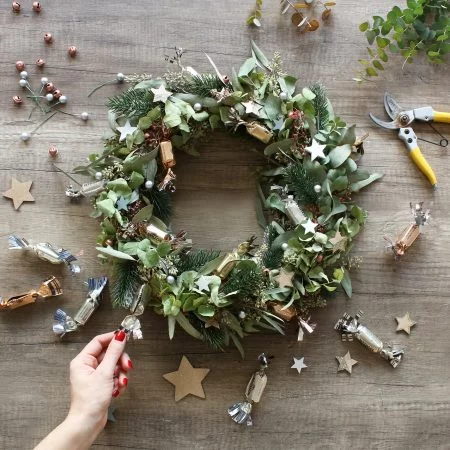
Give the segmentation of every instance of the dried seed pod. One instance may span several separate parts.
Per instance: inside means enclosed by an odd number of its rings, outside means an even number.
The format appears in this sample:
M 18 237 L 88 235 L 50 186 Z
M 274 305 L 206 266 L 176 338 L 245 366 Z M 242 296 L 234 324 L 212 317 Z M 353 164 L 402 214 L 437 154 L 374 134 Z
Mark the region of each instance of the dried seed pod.
M 35 2 L 32 3 L 32 7 L 33 11 L 37 13 L 41 12 L 41 6 L 40 2 L 35 1 Z
M 74 46 L 70 46 L 68 49 L 68 53 L 70 57 L 75 57 L 77 52 L 77 48 Z
M 22 61 L 20 60 L 15 63 L 15 66 L 18 72 L 22 72 L 25 68 L 25 63 Z
M 36 60 L 36 65 L 39 67 L 43 67 L 45 64 L 45 60 L 41 58 L 40 58 Z
M 331 13 L 331 9 L 325 9 L 322 13 L 322 20 L 326 21 L 329 17 Z
M 49 93 L 51 93 L 55 88 L 53 84 L 54 83 L 49 82 L 44 85 L 44 87 L 45 91 Z
M 51 43 L 53 41 L 53 37 L 52 34 L 47 32 L 47 33 L 44 34 L 44 41 L 47 43 Z
M 303 14 L 298 12 L 295 12 L 291 17 L 291 22 L 295 25 L 293 26 L 299 27 L 303 24 L 305 19 Z
M 13 12 L 18 13 L 20 12 L 21 8 L 21 7 L 20 3 L 19 3 L 15 1 L 13 2 L 12 3 L 12 8 Z
M 312 31 L 310 32 L 316 31 L 319 27 L 320 26 L 319 22 L 315 19 L 312 20 L 306 24 L 305 29 L 305 31 Z
M 15 95 L 17 96 L 13 96 L 13 101 L 14 105 L 18 106 L 22 104 L 23 103 L 23 99 L 19 96 Z

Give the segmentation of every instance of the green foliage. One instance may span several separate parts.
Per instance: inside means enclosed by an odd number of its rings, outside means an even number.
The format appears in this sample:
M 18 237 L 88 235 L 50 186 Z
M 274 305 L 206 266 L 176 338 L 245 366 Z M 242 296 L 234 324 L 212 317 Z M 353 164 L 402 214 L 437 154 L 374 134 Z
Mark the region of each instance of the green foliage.
M 255 0 L 255 5 L 251 12 L 247 18 L 247 24 L 252 25 L 256 25 L 254 26 L 260 27 L 261 25 L 260 19 L 262 18 L 262 12 L 263 0 Z
M 205 322 L 201 320 L 193 313 L 188 313 L 189 320 L 194 327 L 200 332 L 202 336 L 202 340 L 209 345 L 212 349 L 217 350 L 223 351 L 225 344 L 225 336 L 223 331 L 213 326 L 205 328 Z
M 404 63 L 412 63 L 415 57 L 420 53 L 424 53 L 431 63 L 443 63 L 446 55 L 450 50 L 450 29 L 449 6 L 448 0 L 407 0 L 407 7 L 403 10 L 398 6 L 394 6 L 388 13 L 386 17 L 374 16 L 372 22 L 367 21 L 359 25 L 360 31 L 364 33 L 370 46 L 368 50 L 369 58 L 358 60 L 363 67 L 355 81 L 361 82 L 369 78 L 378 76 L 380 71 L 385 70 L 385 65 L 389 60 L 388 53 L 400 53 L 404 59 Z
M 142 282 L 139 275 L 136 262 L 116 259 L 113 264 L 113 273 L 111 285 L 111 294 L 113 306 L 118 307 L 129 308 Z
M 320 83 L 316 83 L 310 86 L 310 90 L 315 94 L 315 98 L 313 100 L 314 110 L 315 108 L 316 124 L 317 130 L 322 130 L 326 129 L 330 118 L 329 106 L 329 102 L 325 88 Z
M 152 93 L 145 89 L 136 89 L 132 88 L 118 95 L 110 98 L 107 103 L 108 108 L 119 116 L 133 117 L 140 116 L 138 117 L 144 116 L 149 112 L 152 107 Z
M 243 261 L 238 263 L 231 273 L 227 281 L 222 285 L 222 292 L 229 294 L 238 290 L 240 297 L 246 298 L 258 296 L 258 294 L 262 288 L 264 279 L 261 269 L 253 261 Z
M 263 245 L 265 250 L 264 251 L 261 258 L 262 266 L 269 269 L 275 269 L 280 267 L 284 252 L 281 247 L 277 247 L 271 246 L 275 240 L 279 235 L 279 232 L 276 227 L 271 223 L 265 230 Z
M 306 165 L 307 164 L 293 163 L 286 167 L 284 174 L 284 178 L 290 190 L 294 192 L 297 200 L 300 206 L 315 204 L 318 198 L 318 193 L 315 192 L 314 187 L 318 182 L 318 180 L 312 177 Z
M 167 223 L 170 219 L 172 214 L 172 205 L 171 198 L 169 193 L 165 191 L 161 191 L 157 188 L 153 188 L 147 193 L 147 197 L 153 206 L 153 215 L 157 217 L 163 221 Z
M 191 250 L 180 254 L 178 262 L 176 263 L 176 267 L 179 272 L 196 271 L 200 270 L 204 266 L 209 262 L 215 259 L 220 255 L 220 251 L 203 249 L 199 249 L 197 250 Z
M 203 97 L 211 97 L 211 90 L 221 90 L 224 86 L 222 82 L 217 75 L 213 74 L 201 74 L 203 75 L 194 76 L 190 79 L 185 88 L 189 93 Z

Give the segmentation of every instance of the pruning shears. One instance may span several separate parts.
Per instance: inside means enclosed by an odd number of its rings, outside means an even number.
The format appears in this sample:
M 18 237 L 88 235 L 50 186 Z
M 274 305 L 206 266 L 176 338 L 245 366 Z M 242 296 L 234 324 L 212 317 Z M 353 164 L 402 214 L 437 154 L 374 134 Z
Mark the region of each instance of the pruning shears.
M 387 93 L 384 96 L 384 106 L 387 113 L 393 121 L 386 122 L 379 119 L 371 113 L 369 114 L 372 121 L 381 127 L 394 130 L 399 130 L 398 135 L 399 139 L 404 142 L 407 150 L 411 158 L 416 165 L 426 177 L 435 190 L 437 187 L 437 180 L 433 170 L 422 154 L 417 142 L 418 138 L 410 126 L 415 120 L 428 123 L 433 122 L 437 122 L 450 123 L 450 113 L 435 111 L 432 107 L 428 106 L 406 110 L 402 109 L 391 95 Z M 434 131 L 440 135 L 441 139 L 438 143 L 426 141 L 442 147 L 448 147 L 448 140 L 430 125 Z

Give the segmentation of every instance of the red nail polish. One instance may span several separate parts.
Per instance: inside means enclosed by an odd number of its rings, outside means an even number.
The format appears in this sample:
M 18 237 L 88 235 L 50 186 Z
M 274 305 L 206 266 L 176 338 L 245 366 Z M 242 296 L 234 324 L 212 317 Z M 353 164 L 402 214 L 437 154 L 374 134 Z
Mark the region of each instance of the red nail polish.
M 112 394 L 112 397 L 117 397 L 119 394 L 119 390 L 117 389 L 115 389 Z
M 125 377 L 123 380 L 123 385 L 126 386 L 128 385 L 128 378 Z
M 122 341 L 125 339 L 126 335 L 124 331 L 122 330 L 121 330 L 116 334 L 115 339 L 115 340 Z
M 132 369 L 134 368 L 134 366 L 131 360 L 128 360 L 128 367 Z

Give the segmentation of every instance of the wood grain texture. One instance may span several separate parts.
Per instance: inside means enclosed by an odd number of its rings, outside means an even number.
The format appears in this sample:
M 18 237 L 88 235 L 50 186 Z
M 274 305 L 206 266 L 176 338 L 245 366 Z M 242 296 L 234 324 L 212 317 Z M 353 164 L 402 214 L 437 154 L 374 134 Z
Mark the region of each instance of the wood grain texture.
M 300 86 L 321 80 L 327 87 L 336 112 L 350 123 L 357 123 L 359 133 L 370 132 L 362 165 L 386 176 L 357 197 L 370 214 L 367 226 L 354 246 L 354 254 L 364 257 L 362 268 L 353 274 L 354 296 L 351 301 L 338 293 L 326 309 L 313 314 L 318 329 L 301 344 L 295 343 L 295 329 L 288 327 L 287 336 L 259 335 L 246 338 L 247 358 L 242 362 L 234 349 L 218 354 L 179 331 L 172 342 L 168 342 L 166 322 L 148 311 L 143 321 L 145 340 L 128 346 L 136 368 L 125 396 L 116 402 L 118 423 L 107 426 L 92 448 L 99 449 L 332 449 L 449 449 L 450 389 L 449 288 L 450 276 L 449 178 L 450 156 L 443 150 L 428 144 L 422 145 L 424 155 L 437 172 L 440 188 L 434 195 L 421 174 L 414 168 L 396 135 L 373 126 L 366 115 L 370 111 L 382 116 L 382 95 L 388 89 L 406 107 L 432 105 L 438 110 L 448 110 L 450 81 L 447 67 L 432 67 L 422 60 L 402 71 L 397 63 L 382 78 L 358 87 L 351 80 L 359 58 L 364 57 L 366 45 L 356 26 L 372 14 L 383 14 L 395 2 L 339 0 L 328 25 L 315 33 L 299 36 L 286 18 L 279 17 L 277 1 L 267 1 L 263 30 L 246 28 L 247 2 L 163 1 L 112 0 L 60 2 L 45 0 L 41 15 L 33 15 L 29 1 L 18 16 L 11 14 L 9 2 L 3 2 L 0 12 L 0 192 L 9 189 L 11 176 L 34 181 L 32 193 L 37 201 L 15 212 L 7 199 L 0 198 L 0 257 L 1 295 L 8 296 L 36 286 L 50 273 L 62 277 L 65 296 L 0 315 L 0 447 L 4 449 L 30 449 L 65 416 L 68 406 L 68 363 L 93 335 L 116 328 L 123 316 L 123 311 L 113 311 L 107 301 L 81 331 L 68 336 L 62 344 L 51 335 L 51 315 L 58 306 L 74 311 L 84 298 L 83 278 L 102 274 L 105 269 L 97 260 L 94 244 L 98 229 L 96 221 L 88 218 L 89 202 L 71 203 L 63 196 L 66 180 L 52 168 L 47 156 L 48 146 L 55 145 L 61 150 L 57 161 L 64 170 L 80 164 L 90 152 L 101 149 L 100 137 L 107 127 L 105 99 L 123 89 L 112 84 L 87 99 L 89 90 L 120 72 L 161 74 L 167 67 L 163 57 L 176 45 L 186 48 L 185 61 L 200 71 L 211 70 L 203 52 L 209 53 L 225 74 L 248 57 L 251 37 L 267 54 L 280 50 L 289 73 L 298 75 Z M 217 133 L 200 142 L 201 158 L 178 155 L 174 229 L 185 228 L 198 246 L 228 249 L 258 230 L 253 205 L 253 173 L 259 159 L 247 150 L 254 142 Z M 42 118 L 36 112 L 29 121 L 30 104 L 14 108 L 10 98 L 20 92 L 14 61 L 23 59 L 34 83 L 45 73 L 69 98 L 67 112 L 89 111 L 93 119 L 86 123 L 69 116 L 59 115 L 42 127 L 27 145 L 19 141 L 20 132 L 33 129 Z M 365 310 L 367 324 L 384 339 L 408 346 L 404 362 L 395 370 L 357 343 L 342 343 L 332 327 L 342 311 Z M 59 243 L 74 251 L 84 249 L 82 276 L 73 278 L 65 270 L 7 250 L 6 237 L 11 231 L 29 238 Z M 261 350 L 275 355 L 263 401 L 255 409 L 253 430 L 237 426 L 225 414 L 229 403 L 240 399 Z M 395 234 L 409 221 L 408 203 L 420 199 L 432 204 L 433 221 L 402 262 L 396 265 L 384 248 L 383 234 Z M 177 369 L 182 354 L 186 354 L 194 366 L 212 368 L 204 384 L 207 399 L 187 398 L 175 406 L 172 387 L 161 375 Z M 409 311 L 418 323 L 410 336 L 395 333 L 395 317 Z M 335 357 L 349 350 L 358 363 L 352 376 L 337 372 Z M 293 356 L 304 356 L 308 367 L 300 376 L 290 367 Z M 429 139 L 436 138 L 425 125 L 415 127 L 417 134 Z M 74 60 L 67 57 L 67 46 L 75 44 L 80 51 Z M 33 63 L 40 56 L 47 60 L 45 71 L 37 71 Z M 54 34 L 54 44 L 46 46 L 41 37 L 48 31 Z

